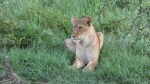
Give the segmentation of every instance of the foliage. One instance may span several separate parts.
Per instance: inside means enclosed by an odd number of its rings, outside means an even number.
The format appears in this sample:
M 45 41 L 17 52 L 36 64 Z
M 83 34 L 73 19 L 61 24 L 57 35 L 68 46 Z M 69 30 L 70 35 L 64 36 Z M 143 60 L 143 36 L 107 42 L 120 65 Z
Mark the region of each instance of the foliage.
M 110 83 L 140 83 L 149 83 L 150 73 L 149 74 L 150 62 L 150 23 L 150 8 L 148 0 L 84 0 L 1 0 L 0 3 L 0 52 L 2 53 L 0 56 L 0 62 L 2 65 L 5 54 L 9 55 L 12 61 L 12 65 L 15 72 L 27 80 L 32 83 L 38 82 L 61 83 L 72 83 L 76 84 L 81 83 L 85 84 Z M 64 39 L 69 38 L 72 30 L 70 20 L 72 16 L 76 16 L 79 18 L 86 16 L 91 16 L 96 31 L 101 31 L 105 34 L 104 46 L 101 53 L 99 61 L 99 65 L 97 69 L 93 72 L 85 74 L 78 70 L 72 70 L 68 69 L 68 65 L 72 64 L 72 61 L 68 61 L 74 59 L 74 54 L 69 52 L 64 46 Z M 0 73 L 3 73 L 1 66 L 0 68 Z
M 7 1 L 2 1 L 0 5 L 1 9 L 0 16 L 0 25 L 1 23 L 0 31 L 2 32 L 0 35 L 2 44 L 0 46 L 4 46 L 5 45 L 9 47 L 14 45 L 22 47 L 26 47 L 33 43 L 33 42 L 39 44 L 43 43 L 43 41 L 47 43 L 48 41 L 48 45 L 52 46 L 56 44 L 56 43 L 60 44 L 60 42 L 59 38 L 64 38 L 67 34 L 67 36 L 70 35 L 71 30 L 70 21 L 71 16 L 75 15 L 81 18 L 81 17 L 89 15 L 93 18 L 95 28 L 99 31 L 101 27 L 101 30 L 107 33 L 112 32 L 116 34 L 121 33 L 129 34 L 131 31 L 135 38 L 137 35 L 142 35 L 144 36 L 139 39 L 143 38 L 150 39 L 149 36 L 149 29 L 150 31 L 149 24 L 149 11 L 150 9 L 148 5 L 146 0 L 142 2 L 138 1 L 130 0 L 132 1 L 126 1 L 128 0 L 122 1 L 117 0 L 115 1 L 111 1 L 107 0 L 106 2 L 97 0 L 96 1 L 84 0 L 73 1 L 64 0 L 66 1 L 56 0 L 58 1 L 50 0 L 32 0 L 28 1 L 24 0 L 11 0 L 13 1 L 5 0 Z M 140 7 L 141 4 L 145 6 Z
M 63 24 L 68 22 L 64 19 L 67 19 L 67 17 L 63 14 L 61 12 L 50 9 L 51 8 L 45 9 L 48 7 L 41 7 L 45 4 L 39 4 L 42 2 L 39 0 L 35 1 L 35 2 L 23 0 L 21 1 L 14 0 L 12 1 L 8 1 L 6 4 L 5 2 L 1 4 L 1 18 L 2 16 L 0 31 L 1 29 L 2 45 L 0 46 L 7 45 L 14 45 L 22 47 L 26 47 L 33 43 L 34 42 L 38 44 L 40 44 L 44 42 L 42 41 L 47 42 L 47 41 L 50 43 L 46 43 L 44 44 L 48 44 L 51 46 L 56 44 L 57 43 L 58 46 L 60 40 L 59 39 L 66 31 L 67 33 L 66 28 L 68 26 Z M 64 15 L 63 17 L 59 16 L 61 15 Z M 58 33 L 57 35 L 53 35 L 56 33 Z M 12 11 L 9 11 L 10 9 Z M 14 8 L 13 10 L 11 9 Z M 19 9 L 18 7 L 19 5 Z M 7 9 L 8 11 L 6 11 Z

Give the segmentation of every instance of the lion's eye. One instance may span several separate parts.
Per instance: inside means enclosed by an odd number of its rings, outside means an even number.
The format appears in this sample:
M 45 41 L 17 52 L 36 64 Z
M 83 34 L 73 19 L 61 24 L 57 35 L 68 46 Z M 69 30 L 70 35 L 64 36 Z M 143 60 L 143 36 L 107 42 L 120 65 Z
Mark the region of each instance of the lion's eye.
M 80 31 L 82 28 L 83 27 L 79 27 Z

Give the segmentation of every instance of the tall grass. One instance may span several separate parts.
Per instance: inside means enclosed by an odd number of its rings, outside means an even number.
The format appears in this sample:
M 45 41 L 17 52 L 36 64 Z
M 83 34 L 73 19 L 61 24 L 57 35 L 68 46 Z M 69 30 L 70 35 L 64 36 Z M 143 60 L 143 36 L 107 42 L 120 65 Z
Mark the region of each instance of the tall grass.
M 3 63 L 6 54 L 10 56 L 10 57 L 13 70 L 21 77 L 31 83 L 44 82 L 51 84 L 63 83 L 68 84 L 77 84 L 81 83 L 86 84 L 104 84 L 108 83 L 113 84 L 125 84 L 129 83 L 130 84 L 134 83 L 141 84 L 148 84 L 150 76 L 150 31 L 149 19 L 150 10 L 149 5 L 150 1 L 146 0 L 139 1 L 135 0 L 123 0 L 113 0 L 115 1 L 107 0 L 68 0 L 1 0 L 0 3 L 0 53 L 1 51 L 0 58 L 0 73 L 4 74 L 4 71 L 1 66 Z M 68 67 L 73 61 L 76 55 L 67 50 L 64 43 L 64 39 L 69 38 L 72 30 L 70 20 L 72 16 L 76 16 L 80 18 L 87 16 L 91 16 L 96 31 L 103 31 L 105 36 L 104 39 L 104 46 L 101 52 L 99 62 L 97 69 L 92 72 L 88 73 L 83 73 L 79 70 L 70 70 Z

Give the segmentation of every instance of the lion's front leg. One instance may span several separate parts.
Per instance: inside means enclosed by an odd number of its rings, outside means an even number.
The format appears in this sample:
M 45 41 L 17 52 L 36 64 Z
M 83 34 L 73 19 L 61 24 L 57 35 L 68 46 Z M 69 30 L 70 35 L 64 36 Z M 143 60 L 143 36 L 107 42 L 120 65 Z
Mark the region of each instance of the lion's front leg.
M 70 51 L 75 52 L 76 48 L 76 44 L 73 42 L 71 38 L 68 39 L 67 40 L 66 38 L 65 43 L 67 47 Z
M 85 51 L 83 47 L 80 43 L 76 43 L 77 47 L 76 45 L 76 50 L 75 54 L 76 52 L 76 57 L 75 61 L 72 66 L 72 67 L 80 69 L 81 68 L 85 66 L 85 58 L 84 60 L 85 55 Z
M 98 64 L 98 60 L 94 60 L 94 61 L 89 62 L 85 68 L 84 67 L 83 72 L 89 71 L 93 71 L 97 66 Z
M 72 40 L 71 38 L 67 39 L 66 38 L 65 43 L 66 45 L 69 50 L 76 53 L 76 45 Z M 74 68 L 78 68 L 78 69 L 82 68 L 85 64 L 84 63 L 80 57 L 76 57 L 75 62 L 73 63 L 74 64 L 69 67 Z M 77 53 L 76 55 L 78 55 Z
M 76 57 L 75 61 L 71 67 L 74 68 L 80 69 L 81 68 L 85 66 L 85 64 L 83 60 L 77 57 Z
M 99 46 L 96 45 L 100 43 L 97 43 L 97 44 L 90 46 L 88 46 L 92 48 L 87 48 L 86 51 L 86 57 L 88 62 L 87 66 L 83 69 L 83 72 L 88 71 L 92 71 L 97 67 L 98 63 L 99 53 L 100 49 Z

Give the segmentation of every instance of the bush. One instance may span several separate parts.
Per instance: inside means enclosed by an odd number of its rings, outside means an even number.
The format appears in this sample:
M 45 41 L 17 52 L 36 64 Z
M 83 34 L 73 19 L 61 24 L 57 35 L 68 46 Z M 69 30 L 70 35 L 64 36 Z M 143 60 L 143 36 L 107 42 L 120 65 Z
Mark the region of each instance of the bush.
M 23 2 L 12 1 L 8 2 L 8 4 L 3 3 L 1 4 L 5 6 L 1 8 L 4 8 L 6 5 L 6 9 L 11 11 L 7 11 L 11 13 L 9 15 L 5 10 L 5 9 L 1 9 L 3 14 L 1 15 L 2 19 L 0 22 L 1 26 L 0 27 L 0 32 L 2 32 L 0 35 L 2 39 L 1 38 L 2 43 L 1 46 L 4 46 L 5 45 L 9 47 L 12 46 L 18 46 L 26 48 L 28 46 L 30 46 L 30 44 L 35 43 L 39 45 L 42 43 L 48 44 L 50 46 L 57 45 L 61 42 L 59 38 L 64 38 L 64 37 L 68 32 L 66 29 L 68 25 L 64 23 L 67 23 L 67 17 L 62 13 L 58 11 L 55 11 L 51 9 L 47 9 L 44 7 L 39 10 L 39 6 L 43 6 L 43 5 L 38 3 L 40 3 L 40 0 L 36 2 L 40 5 L 38 5 L 34 3 L 31 2 L 33 1 L 29 1 L 29 3 L 27 3 L 20 5 L 18 5 L 24 2 L 22 1 Z M 11 9 L 12 5 L 15 9 L 18 6 L 22 6 L 18 9 L 14 10 Z M 14 12 L 17 11 L 17 13 Z M 63 15 L 63 17 L 60 16 Z M 24 6 L 25 5 L 27 6 Z
M 115 1 L 98 1 L 100 0 L 94 1 L 85 0 L 79 1 L 81 0 L 75 1 L 67 1 L 69 0 L 64 1 L 58 0 L 59 1 L 49 0 L 34 0 L 30 1 L 22 0 L 13 0 L 9 1 L 7 0 L 5 1 L 1 1 L 0 10 L 1 10 L 0 17 L 0 22 L 1 26 L 0 28 L 0 32 L 2 32 L 0 35 L 2 44 L 0 46 L 9 46 L 7 47 L 14 46 L 27 47 L 34 43 L 37 45 L 45 44 L 51 46 L 58 45 L 62 43 L 63 39 L 70 36 L 71 30 L 70 26 L 71 28 L 70 20 L 71 16 L 76 16 L 80 18 L 84 16 L 90 15 L 93 19 L 96 30 L 101 31 L 108 33 L 112 32 L 116 35 L 125 34 L 129 34 L 138 39 L 140 35 L 144 36 L 140 38 L 147 39 L 149 39 L 149 33 L 150 28 L 148 28 L 149 26 L 149 8 L 146 3 L 148 2 L 144 1 L 142 2 L 133 0 L 129 1 L 126 0 L 124 1 L 119 0 Z M 143 6 L 142 7 L 139 5 L 143 4 Z M 72 4 L 72 5 L 68 4 L 68 2 Z

